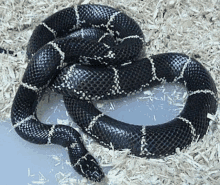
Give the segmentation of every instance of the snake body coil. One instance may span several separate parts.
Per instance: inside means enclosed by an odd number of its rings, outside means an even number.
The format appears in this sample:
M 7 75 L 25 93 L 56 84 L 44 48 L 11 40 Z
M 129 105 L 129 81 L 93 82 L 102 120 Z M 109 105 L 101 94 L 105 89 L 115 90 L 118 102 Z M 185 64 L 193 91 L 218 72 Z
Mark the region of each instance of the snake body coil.
M 66 107 L 71 117 L 81 128 L 85 132 L 101 144 L 110 148 L 119 149 L 130 149 L 132 154 L 143 157 L 158 157 L 173 154 L 178 146 L 181 150 L 188 146 L 192 141 L 202 138 L 205 134 L 209 125 L 208 113 L 215 114 L 217 107 L 217 91 L 213 80 L 205 68 L 195 60 L 183 54 L 173 53 L 160 54 L 141 59 L 140 56 L 144 41 L 143 34 L 140 28 L 135 21 L 123 13 L 107 6 L 95 5 L 81 5 L 62 10 L 45 19 L 34 31 L 30 39 L 27 49 L 29 63 L 13 103 L 11 114 L 12 123 L 16 131 L 23 139 L 36 144 L 58 144 L 68 149 L 71 164 L 77 172 L 93 181 L 101 181 L 104 175 L 96 160 L 90 155 L 84 146 L 79 133 L 71 127 L 63 125 L 49 125 L 40 122 L 36 115 L 36 108 L 45 90 L 49 86 L 57 92 L 63 94 Z M 187 87 L 188 97 L 184 109 L 175 119 L 163 124 L 154 126 L 141 126 L 126 124 L 108 117 L 95 108 L 91 100 L 107 99 L 117 97 L 127 96 L 165 82 L 180 83 Z

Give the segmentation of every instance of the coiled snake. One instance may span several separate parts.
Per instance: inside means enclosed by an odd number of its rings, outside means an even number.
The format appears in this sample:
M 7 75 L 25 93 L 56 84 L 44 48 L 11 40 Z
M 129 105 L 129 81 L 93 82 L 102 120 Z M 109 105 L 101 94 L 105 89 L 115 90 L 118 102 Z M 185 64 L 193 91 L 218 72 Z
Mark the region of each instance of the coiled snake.
M 78 132 L 69 126 L 63 125 L 50 125 L 42 123 L 38 120 L 36 113 L 36 107 L 46 88 L 50 87 L 57 92 L 63 94 L 66 107 L 72 119 L 79 125 L 81 129 L 101 144 L 109 148 L 113 146 L 115 150 L 130 149 L 132 154 L 142 157 L 159 157 L 173 154 L 177 147 L 182 149 L 204 136 L 209 125 L 208 113 L 215 114 L 217 107 L 217 91 L 213 80 L 205 68 L 197 61 L 183 54 L 173 53 L 160 54 L 141 59 L 141 53 L 144 42 L 143 32 L 134 20 L 123 13 L 110 7 L 99 5 L 81 5 L 64 9 L 50 16 L 37 26 L 30 39 L 27 48 L 28 64 L 20 86 L 14 99 L 11 114 L 11 120 L 16 132 L 24 139 L 30 142 L 38 144 L 58 144 L 68 149 L 71 164 L 77 172 L 93 181 L 101 181 L 104 175 L 96 160 L 87 151 Z M 117 97 L 128 96 L 164 82 L 171 83 L 181 83 L 186 87 L 188 94 L 186 103 L 181 113 L 174 119 L 164 124 L 153 126 L 140 126 L 127 124 L 113 119 L 105 115 L 94 107 L 90 100 L 108 99 Z

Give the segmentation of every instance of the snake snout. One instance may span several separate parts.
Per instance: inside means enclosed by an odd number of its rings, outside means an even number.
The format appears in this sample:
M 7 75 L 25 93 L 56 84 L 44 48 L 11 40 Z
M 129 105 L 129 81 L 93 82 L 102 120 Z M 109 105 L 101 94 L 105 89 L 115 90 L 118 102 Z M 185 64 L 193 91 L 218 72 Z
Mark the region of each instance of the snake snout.
M 96 182 L 100 182 L 104 177 L 104 173 L 102 172 L 100 168 L 98 170 L 98 168 L 94 171 L 90 171 L 88 172 L 90 176 L 89 179 Z
M 85 157 L 81 158 L 79 162 L 74 166 L 74 168 L 77 172 L 83 176 L 88 178 L 88 179 L 96 182 L 100 182 L 104 177 L 104 174 L 102 170 L 99 165 L 95 159 L 92 155 L 89 154 Z

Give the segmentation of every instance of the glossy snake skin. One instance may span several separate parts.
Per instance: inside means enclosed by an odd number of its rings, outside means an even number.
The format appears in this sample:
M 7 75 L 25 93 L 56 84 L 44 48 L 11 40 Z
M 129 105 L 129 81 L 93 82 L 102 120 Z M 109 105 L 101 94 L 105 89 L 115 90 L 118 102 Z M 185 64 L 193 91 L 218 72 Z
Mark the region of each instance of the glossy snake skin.
M 50 16 L 35 28 L 27 47 L 28 65 L 19 88 L 15 96 L 11 112 L 11 118 L 15 131 L 24 139 L 35 144 L 58 144 L 68 149 L 71 164 L 78 173 L 93 181 L 101 181 L 104 175 L 96 160 L 86 149 L 79 133 L 69 126 L 61 125 L 50 125 L 42 123 L 37 119 L 36 108 L 46 88 L 50 87 L 55 91 L 63 94 L 66 107 L 71 117 L 80 127 L 86 133 L 102 145 L 119 150 L 129 148 L 132 154 L 143 157 L 152 157 L 156 158 L 174 153 L 177 147 L 182 149 L 188 146 L 191 142 L 201 138 L 205 135 L 210 121 L 207 117 L 208 113 L 215 114 L 217 107 L 217 91 L 213 80 L 205 68 L 197 61 L 183 54 L 173 53 L 160 54 L 142 58 L 142 48 L 144 44 L 144 39 L 142 31 L 135 21 L 123 13 L 110 7 L 98 5 L 81 5 L 64 9 Z M 108 99 L 128 96 L 154 86 L 165 82 L 172 83 L 181 83 L 187 88 L 188 96 L 184 109 L 176 118 L 164 124 L 153 126 L 140 126 L 127 124 L 108 117 L 94 107 L 91 100 Z

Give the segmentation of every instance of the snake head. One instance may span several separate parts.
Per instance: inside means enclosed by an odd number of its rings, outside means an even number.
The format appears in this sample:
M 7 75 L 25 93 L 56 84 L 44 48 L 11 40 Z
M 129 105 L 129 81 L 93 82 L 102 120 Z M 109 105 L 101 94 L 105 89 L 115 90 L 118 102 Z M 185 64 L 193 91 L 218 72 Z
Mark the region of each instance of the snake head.
M 104 174 L 102 170 L 95 159 L 92 155 L 88 154 L 80 159 L 74 166 L 74 168 L 78 173 L 92 181 L 96 182 L 100 182 L 104 177 Z

